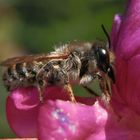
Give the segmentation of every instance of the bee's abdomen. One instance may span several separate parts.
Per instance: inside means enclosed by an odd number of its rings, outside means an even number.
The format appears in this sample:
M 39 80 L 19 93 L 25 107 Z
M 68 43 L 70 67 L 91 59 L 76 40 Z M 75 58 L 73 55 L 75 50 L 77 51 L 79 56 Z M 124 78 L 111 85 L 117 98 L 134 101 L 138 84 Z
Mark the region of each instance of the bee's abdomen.
M 20 77 L 26 77 L 28 73 L 26 66 L 26 62 L 25 64 L 23 63 L 21 64 L 16 64 L 16 71 L 20 79 Z
M 17 88 L 22 87 L 34 86 L 36 82 L 36 75 L 38 71 L 40 68 L 40 64 L 36 63 L 35 65 L 34 62 L 32 63 L 20 63 L 13 65 L 9 67 L 8 67 L 3 76 L 3 80 L 5 85 L 9 91 L 13 90 Z

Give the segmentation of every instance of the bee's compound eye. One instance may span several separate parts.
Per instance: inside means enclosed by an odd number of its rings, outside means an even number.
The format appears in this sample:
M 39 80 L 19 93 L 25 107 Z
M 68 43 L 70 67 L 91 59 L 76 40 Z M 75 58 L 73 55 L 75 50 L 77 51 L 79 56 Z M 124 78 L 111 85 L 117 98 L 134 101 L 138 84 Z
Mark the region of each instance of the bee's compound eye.
M 105 72 L 107 72 L 108 68 L 110 64 L 108 63 L 110 63 L 109 60 L 109 54 L 107 50 L 103 48 L 99 47 L 96 51 L 95 53 L 97 61 L 97 64 L 100 69 Z
M 99 60 L 102 64 L 103 61 L 103 63 L 108 61 L 108 54 L 106 50 L 102 48 L 99 48 L 98 53 L 99 57 L 98 55 L 99 59 Z

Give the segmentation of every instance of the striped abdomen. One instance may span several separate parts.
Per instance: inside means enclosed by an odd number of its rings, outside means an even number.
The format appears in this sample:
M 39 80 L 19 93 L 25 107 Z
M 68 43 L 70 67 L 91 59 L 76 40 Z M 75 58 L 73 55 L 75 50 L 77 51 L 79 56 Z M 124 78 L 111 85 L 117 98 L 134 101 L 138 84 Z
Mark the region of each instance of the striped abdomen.
M 15 89 L 19 87 L 21 87 L 34 86 L 36 83 L 36 75 L 39 70 L 43 65 L 43 62 L 31 62 L 33 63 L 29 62 L 31 63 L 20 63 L 7 67 L 7 68 L 3 76 L 3 79 L 4 83 L 8 90 L 10 90 L 10 91 Z

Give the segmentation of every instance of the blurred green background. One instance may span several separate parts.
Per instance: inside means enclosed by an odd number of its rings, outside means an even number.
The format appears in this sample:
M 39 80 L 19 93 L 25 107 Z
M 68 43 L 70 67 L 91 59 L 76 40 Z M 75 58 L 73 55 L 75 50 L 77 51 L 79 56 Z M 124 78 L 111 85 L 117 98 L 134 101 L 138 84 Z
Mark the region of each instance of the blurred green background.
M 6 58 L 18 55 L 28 54 L 43 53 L 48 51 L 53 50 L 53 46 L 59 45 L 67 42 L 73 40 L 81 40 L 92 41 L 95 39 L 100 39 L 107 40 L 101 28 L 101 24 L 104 24 L 109 33 L 111 30 L 114 14 L 119 13 L 123 13 L 125 5 L 126 0 L 64 0 L 5 0 L 0 0 L 0 58 L 0 62 Z M 8 126 L 6 119 L 5 112 L 5 101 L 8 94 L 3 86 L 3 85 L 0 79 L 0 92 L 1 96 L 0 97 L 0 138 L 16 137 L 12 132 Z M 77 87 L 75 90 L 78 91 Z

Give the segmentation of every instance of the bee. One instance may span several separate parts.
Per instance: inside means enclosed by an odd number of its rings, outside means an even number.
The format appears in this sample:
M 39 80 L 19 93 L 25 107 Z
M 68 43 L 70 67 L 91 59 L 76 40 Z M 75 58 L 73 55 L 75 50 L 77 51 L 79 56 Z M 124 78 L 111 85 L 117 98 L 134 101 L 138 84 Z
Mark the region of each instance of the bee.
M 6 60 L 1 63 L 2 66 L 7 67 L 3 75 L 3 81 L 5 85 L 9 91 L 15 90 L 16 88 L 34 86 L 38 88 L 39 93 L 40 101 L 43 101 L 44 90 L 46 86 L 50 85 L 59 86 L 63 87 L 67 92 L 72 102 L 76 102 L 72 88 L 72 84 L 76 82 L 85 88 L 89 92 L 96 95 L 94 91 L 91 90 L 88 86 L 94 79 L 98 79 L 102 92 L 107 96 L 111 93 L 110 84 L 115 82 L 115 79 L 113 67 L 113 54 L 110 50 L 106 48 L 106 43 L 99 41 L 94 41 L 93 43 L 87 42 L 81 42 L 75 41 L 64 45 L 47 54 L 37 55 L 30 55 L 11 58 Z

